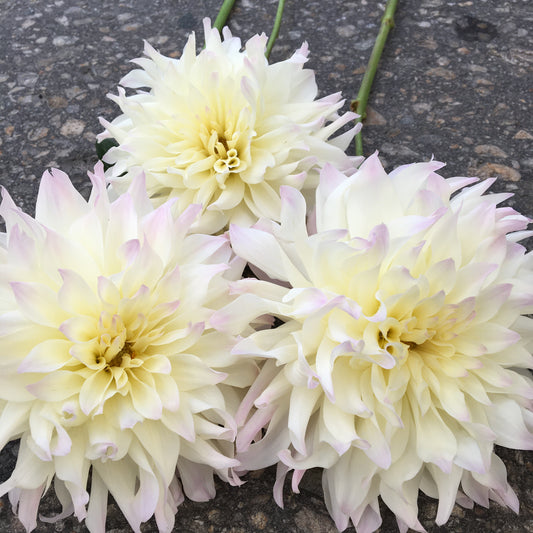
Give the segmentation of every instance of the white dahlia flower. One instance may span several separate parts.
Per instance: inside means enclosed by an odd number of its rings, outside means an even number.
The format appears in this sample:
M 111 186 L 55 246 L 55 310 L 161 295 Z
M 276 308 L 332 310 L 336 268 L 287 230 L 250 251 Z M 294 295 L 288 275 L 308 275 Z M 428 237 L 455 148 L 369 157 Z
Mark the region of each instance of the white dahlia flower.
M 191 203 L 203 203 L 205 212 L 196 229 L 208 233 L 216 233 L 231 223 L 250 225 L 262 216 L 279 221 L 280 209 L 279 188 L 284 184 L 312 194 L 318 183 L 319 170 L 327 160 L 343 171 L 352 172 L 359 159 L 349 157 L 344 153 L 357 128 L 331 139 L 332 135 L 357 116 L 349 111 L 340 117 L 337 112 L 344 105 L 339 92 L 317 100 L 317 89 L 313 70 L 303 68 L 308 52 L 306 43 L 287 60 L 269 65 L 265 55 L 267 37 L 263 34 L 252 37 L 241 51 L 241 41 L 225 27 L 222 41 L 218 31 L 211 28 L 208 18 L 204 22 L 206 47 L 197 54 L 194 33 L 190 37 L 179 60 L 163 56 L 146 43 L 145 58 L 133 60 L 142 68 L 133 70 L 120 81 L 123 87 L 138 90 L 129 96 L 121 86 L 110 98 L 119 105 L 123 113 L 110 123 L 102 119 L 106 131 L 98 138 L 114 137 L 119 144 L 105 155 L 105 161 L 113 165 L 106 174 L 120 192 L 140 170 L 144 170 L 149 197 L 157 204 L 174 197 L 178 198 L 178 207 L 181 212 Z
M 108 491 L 114 498 L 134 531 L 140 531 L 140 524 L 154 515 L 160 531 L 172 531 L 176 510 L 184 495 L 201 502 L 214 496 L 213 472 L 233 485 L 239 481 L 231 470 L 239 463 L 232 456 L 236 425 L 231 415 L 240 398 L 235 387 L 247 386 L 255 375 L 254 364 L 238 362 L 231 352 L 232 336 L 215 331 L 208 323 L 213 310 L 229 302 L 228 281 L 241 275 L 226 238 L 187 233 L 201 206 L 191 205 L 177 220 L 171 216 L 171 201 L 154 209 L 147 197 L 142 177 L 132 183 L 129 192 L 110 202 L 101 165 L 96 167 L 90 200 L 84 201 L 65 174 L 56 170 L 43 175 L 37 200 L 35 220 L 18 209 L 4 189 L 0 211 L 8 231 L 0 234 L 0 450 L 9 440 L 21 438 L 17 464 L 10 478 L 0 485 L 0 495 L 7 493 L 26 530 L 35 529 L 39 500 L 52 482 L 64 510 L 55 520 L 73 512 L 93 532 L 105 532 Z
M 494 445 L 533 450 L 533 382 L 527 369 L 532 369 L 533 321 L 524 315 L 533 311 L 533 256 L 515 241 L 526 236 L 527 219 L 508 207 L 496 207 L 508 194 L 484 195 L 492 180 L 466 187 L 477 180 L 466 178 L 445 179 L 434 172 L 443 165 L 433 162 L 402 166 L 387 176 L 376 156 L 371 156 L 350 179 L 330 167 L 324 169 L 317 192 L 316 233 L 309 236 L 305 225 L 306 207 L 302 194 L 290 187 L 282 188 L 281 225 L 262 220 L 253 228 L 231 227 L 230 234 L 235 252 L 267 274 L 270 280 L 242 280 L 233 289 L 242 293 L 236 301 L 215 314 L 211 322 L 231 333 L 243 327 L 234 307 L 276 314 L 284 323 L 277 328 L 256 332 L 238 343 L 234 352 L 266 360 L 238 413 L 237 456 L 247 470 L 279 462 L 275 496 L 280 505 L 284 476 L 293 468 L 293 490 L 308 467 L 324 467 L 323 484 L 326 504 L 340 531 L 352 521 L 358 533 L 374 532 L 381 524 L 378 497 L 395 513 L 400 530 L 425 531 L 418 518 L 417 499 L 419 490 L 439 500 L 436 523 L 445 524 L 454 504 L 487 506 L 491 499 L 518 511 L 518 501 L 506 478 L 506 468 L 494 452 Z

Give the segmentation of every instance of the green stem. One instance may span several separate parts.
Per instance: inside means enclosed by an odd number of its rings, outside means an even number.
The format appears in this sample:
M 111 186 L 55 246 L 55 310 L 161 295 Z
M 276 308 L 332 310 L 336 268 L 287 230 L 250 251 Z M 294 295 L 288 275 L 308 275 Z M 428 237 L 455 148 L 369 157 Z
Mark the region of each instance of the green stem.
M 278 36 L 282 17 L 284 8 L 285 0 L 279 0 L 278 5 L 276 16 L 273 28 L 267 44 L 265 55 L 267 59 L 269 58 L 271 51 Z
M 389 32 L 394 26 L 394 14 L 397 6 L 398 0 L 389 0 L 385 9 L 384 15 L 381 21 L 381 26 L 372 51 L 358 94 L 356 99 L 351 101 L 351 109 L 360 115 L 356 123 L 362 122 L 365 117 L 366 108 L 370 92 L 378 66 Z M 363 149 L 361 133 L 359 132 L 355 139 L 356 155 L 363 155 Z
M 213 25 L 214 28 L 218 29 L 219 32 L 221 32 L 228 18 L 234 3 L 235 3 L 235 0 L 224 0 L 224 1 L 221 7 Z

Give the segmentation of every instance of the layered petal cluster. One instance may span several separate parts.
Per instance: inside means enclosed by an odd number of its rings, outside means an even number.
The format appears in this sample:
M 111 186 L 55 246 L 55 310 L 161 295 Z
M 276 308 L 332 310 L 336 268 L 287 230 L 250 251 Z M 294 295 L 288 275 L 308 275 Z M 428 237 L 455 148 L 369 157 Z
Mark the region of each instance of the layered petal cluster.
M 177 196 L 180 212 L 192 203 L 203 203 L 204 213 L 196 229 L 208 233 L 219 232 L 231 222 L 249 226 L 261 217 L 280 220 L 280 185 L 290 185 L 309 194 L 311 199 L 318 182 L 319 170 L 327 161 L 346 172 L 354 167 L 357 159 L 348 157 L 344 152 L 353 137 L 356 127 L 332 139 L 335 133 L 355 117 L 353 113 L 337 114 L 343 103 L 339 92 L 316 100 L 317 88 L 313 70 L 303 68 L 309 50 L 306 43 L 287 60 L 270 65 L 265 57 L 266 35 L 254 35 L 241 50 L 241 41 L 225 27 L 222 41 L 218 31 L 211 28 L 209 19 L 204 20 L 206 46 L 197 55 L 195 37 L 191 35 L 179 59 L 165 57 L 146 44 L 145 57 L 134 61 L 142 68 L 132 71 L 121 80 L 117 95 L 109 95 L 121 108 L 122 114 L 111 122 L 101 121 L 106 129 L 100 138 L 112 137 L 120 144 L 106 153 L 105 160 L 113 165 L 106 173 L 116 189 L 122 191 L 140 170 L 144 171 L 149 195 L 156 204 Z M 128 94 L 124 88 L 135 90 L 134 94 Z
M 506 478 L 506 468 L 494 452 L 494 445 L 533 450 L 533 382 L 528 370 L 532 368 L 533 320 L 523 315 L 533 312 L 533 258 L 517 241 L 531 233 L 525 231 L 528 220 L 509 207 L 497 207 L 509 194 L 484 194 L 492 182 L 466 178 L 444 179 L 435 172 L 443 165 L 434 161 L 404 166 L 387 175 L 374 154 L 348 179 L 332 167 L 324 168 L 316 195 L 316 220 L 306 227 L 306 205 L 301 193 L 290 187 L 282 188 L 281 224 L 261 220 L 254 228 L 231 227 L 231 241 L 236 253 L 263 272 L 262 280 L 242 280 L 233 285 L 239 299 L 215 314 L 212 321 L 229 332 L 243 328 L 232 309 L 246 307 L 257 314 L 274 313 L 282 322 L 278 327 L 255 332 L 240 342 L 233 351 L 265 361 L 238 412 L 237 456 L 248 470 L 279 463 L 275 497 L 281 505 L 283 481 L 288 471 L 293 470 L 293 490 L 308 467 L 324 467 L 323 484 L 326 504 L 340 531 L 352 521 L 358 533 L 374 532 L 381 524 L 378 497 L 395 513 L 400 530 L 425 531 L 418 518 L 417 499 L 419 491 L 439 499 L 436 524 L 446 523 L 454 504 L 487 506 L 491 499 L 518 511 L 518 501 Z
M 0 450 L 11 439 L 21 438 L 18 459 L 11 477 L 0 485 L 0 495 L 7 493 L 26 530 L 35 529 L 39 500 L 52 482 L 64 510 L 55 520 L 73 512 L 93 532 L 105 532 L 108 492 L 113 496 L 134 531 L 140 531 L 140 524 L 154 515 L 160 531 L 172 531 L 177 508 L 184 496 L 201 501 L 214 497 L 213 473 L 235 485 L 233 446 L 236 427 L 231 415 L 239 401 L 239 388 L 247 386 L 256 374 L 253 363 L 237 361 L 231 353 L 232 336 L 215 331 L 208 323 L 213 310 L 229 302 L 228 282 L 241 276 L 242 265 L 233 259 L 227 238 L 192 234 L 188 231 L 202 207 L 193 204 L 178 218 L 172 217 L 172 201 L 154 209 L 147 196 L 142 176 L 132 183 L 129 192 L 112 201 L 106 189 L 103 168 L 99 165 L 90 176 L 93 186 L 89 201 L 84 200 L 64 173 L 55 170 L 43 175 L 37 200 L 35 219 L 18 209 L 4 189 L 0 212 L 8 230 L 0 235 Z

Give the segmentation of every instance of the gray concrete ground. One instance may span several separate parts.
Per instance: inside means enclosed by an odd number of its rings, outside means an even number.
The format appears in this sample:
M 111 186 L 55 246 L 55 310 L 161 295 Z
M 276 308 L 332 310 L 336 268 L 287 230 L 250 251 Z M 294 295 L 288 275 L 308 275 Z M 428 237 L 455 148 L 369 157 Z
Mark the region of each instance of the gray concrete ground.
M 366 154 L 379 150 L 388 168 L 432 156 L 447 163 L 443 175 L 501 176 L 494 189 L 517 193 L 509 203 L 533 218 L 533 122 L 531 117 L 533 56 L 533 9 L 529 0 L 400 0 L 395 27 L 384 55 L 372 95 L 364 135 Z M 68 172 L 82 191 L 89 190 L 85 172 L 95 164 L 94 137 L 101 130 L 97 117 L 114 118 L 118 109 L 105 96 L 131 67 L 127 60 L 141 55 L 144 38 L 166 55 L 179 54 L 191 29 L 201 33 L 201 19 L 207 15 L 215 17 L 220 0 L 54 0 L 0 0 L 0 181 L 26 210 L 32 211 L 41 174 L 47 167 L 56 166 Z M 310 43 L 311 57 L 308 65 L 315 70 L 322 95 L 341 90 L 348 99 L 356 94 L 385 3 L 372 0 L 340 1 L 288 1 L 279 40 L 271 57 L 273 61 L 285 58 L 306 39 Z M 186 502 L 179 508 L 175 532 L 304 532 L 322 533 L 336 531 L 322 502 L 319 471 L 305 474 L 301 495 L 287 495 L 285 511 L 278 508 L 271 498 L 272 470 L 254 474 L 246 485 L 238 489 L 219 485 L 216 499 L 207 503 Z M 500 449 L 508 470 L 508 476 L 521 501 L 520 516 L 496 506 L 466 510 L 456 507 L 447 526 L 433 526 L 436 502 L 423 497 L 420 501 L 421 521 L 431 533 L 485 532 L 520 533 L 533 531 L 532 453 Z M 256 32 L 270 31 L 276 9 L 276 0 L 238 0 L 229 25 L 244 40 Z M 22 531 L 5 496 L 0 502 L 0 532 Z M 37 531 L 86 531 L 75 519 L 70 518 L 53 525 L 40 523 Z M 117 533 L 130 531 L 115 505 L 110 503 L 108 530 Z M 0 454 L 0 480 L 7 478 L 14 464 L 15 448 L 11 445 Z M 393 516 L 384 510 L 382 533 L 397 531 Z M 59 505 L 49 496 L 40 507 L 44 515 L 56 511 Z M 145 532 L 157 531 L 153 521 L 144 527 Z

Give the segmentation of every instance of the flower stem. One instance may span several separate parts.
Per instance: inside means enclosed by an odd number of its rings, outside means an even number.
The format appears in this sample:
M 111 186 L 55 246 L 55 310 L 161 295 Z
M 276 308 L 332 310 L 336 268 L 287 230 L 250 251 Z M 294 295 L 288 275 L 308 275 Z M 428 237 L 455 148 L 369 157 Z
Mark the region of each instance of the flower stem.
M 370 92 L 377 69 L 389 32 L 394 26 L 394 14 L 397 6 L 398 0 L 388 0 L 381 23 L 380 29 L 373 48 L 359 91 L 356 99 L 351 101 L 351 109 L 361 116 L 356 119 L 356 123 L 362 122 L 365 117 L 366 108 Z M 361 132 L 356 135 L 355 142 L 356 155 L 363 155 L 363 148 Z
M 278 36 L 282 17 L 284 8 L 285 0 L 279 0 L 278 5 L 276 16 L 273 28 L 267 44 L 265 55 L 267 59 L 269 58 L 271 51 Z
M 228 18 L 234 3 L 235 3 L 235 0 L 224 0 L 224 1 L 215 20 L 213 27 L 217 29 L 220 33 Z

